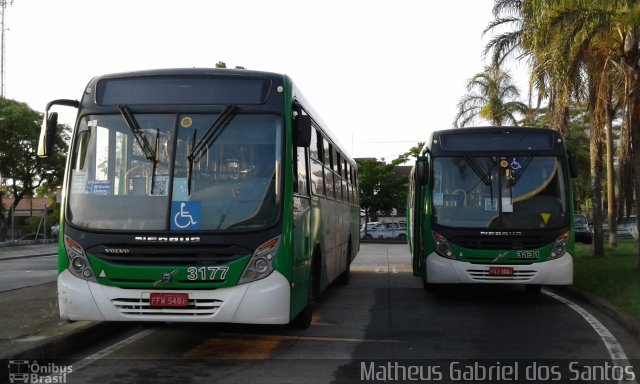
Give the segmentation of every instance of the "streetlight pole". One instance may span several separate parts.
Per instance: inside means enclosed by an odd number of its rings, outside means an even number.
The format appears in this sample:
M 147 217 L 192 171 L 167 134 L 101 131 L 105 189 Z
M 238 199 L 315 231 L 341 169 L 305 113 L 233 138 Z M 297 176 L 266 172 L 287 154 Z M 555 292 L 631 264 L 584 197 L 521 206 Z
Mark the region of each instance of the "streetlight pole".
M 5 12 L 7 5 L 12 5 L 14 0 L 0 0 L 0 10 L 1 14 L 0 19 L 0 45 L 1 43 L 0 52 L 0 97 L 5 98 L 5 77 L 6 73 L 5 62 L 5 31 L 7 30 L 5 27 Z

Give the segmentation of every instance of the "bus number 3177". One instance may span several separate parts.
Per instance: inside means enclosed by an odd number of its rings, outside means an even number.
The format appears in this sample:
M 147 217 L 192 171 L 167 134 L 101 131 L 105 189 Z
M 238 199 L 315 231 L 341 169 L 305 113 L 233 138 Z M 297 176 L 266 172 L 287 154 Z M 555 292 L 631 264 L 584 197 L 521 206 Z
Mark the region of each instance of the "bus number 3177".
M 195 281 L 199 280 L 206 281 L 224 281 L 229 268 L 227 267 L 189 267 L 187 270 L 187 279 L 191 281 Z

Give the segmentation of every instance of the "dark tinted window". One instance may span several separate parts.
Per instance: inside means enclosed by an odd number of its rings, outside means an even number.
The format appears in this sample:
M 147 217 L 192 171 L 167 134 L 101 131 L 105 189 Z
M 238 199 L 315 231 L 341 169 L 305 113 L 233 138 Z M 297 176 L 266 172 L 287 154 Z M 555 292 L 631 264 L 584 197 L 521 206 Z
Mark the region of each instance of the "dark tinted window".
M 96 94 L 96 102 L 100 105 L 114 105 L 125 104 L 129 105 L 156 104 L 261 104 L 266 101 L 271 84 L 271 80 L 258 78 L 225 78 L 209 76 L 150 76 L 148 77 L 105 79 L 98 82 Z

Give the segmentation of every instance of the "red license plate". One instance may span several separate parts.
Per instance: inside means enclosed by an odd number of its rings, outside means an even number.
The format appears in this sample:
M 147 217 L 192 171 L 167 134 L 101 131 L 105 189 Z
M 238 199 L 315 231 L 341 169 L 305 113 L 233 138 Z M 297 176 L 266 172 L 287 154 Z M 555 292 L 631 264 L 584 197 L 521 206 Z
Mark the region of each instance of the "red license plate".
M 151 307 L 185 307 L 189 305 L 188 293 L 151 293 L 149 302 Z
M 492 276 L 510 276 L 514 275 L 514 268 L 512 267 L 490 267 L 489 270 L 489 274 Z

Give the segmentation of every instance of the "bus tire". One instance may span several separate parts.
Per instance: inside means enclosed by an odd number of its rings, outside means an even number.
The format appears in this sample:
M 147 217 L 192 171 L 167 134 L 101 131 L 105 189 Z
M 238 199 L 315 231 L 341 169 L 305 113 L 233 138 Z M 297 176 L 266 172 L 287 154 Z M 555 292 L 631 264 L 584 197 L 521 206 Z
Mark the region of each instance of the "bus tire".
M 299 314 L 289 323 L 289 327 L 293 329 L 302 330 L 307 329 L 310 325 L 312 321 L 314 304 L 319 294 L 319 280 L 320 276 L 319 274 L 320 270 L 319 266 L 320 258 L 317 250 L 312 258 L 309 281 L 308 296 L 307 304 Z
M 436 285 L 427 281 L 427 277 L 425 272 L 425 275 L 422 277 L 423 287 L 426 292 L 432 293 L 436 291 Z
M 337 285 L 339 285 L 344 286 L 349 284 L 350 279 L 350 275 L 351 253 L 351 238 L 348 243 L 347 257 L 345 269 L 336 279 L 335 281 Z
M 307 329 L 310 325 L 312 321 L 313 311 L 313 303 L 309 302 L 297 316 L 289 323 L 289 327 L 292 329 L 302 330 Z

